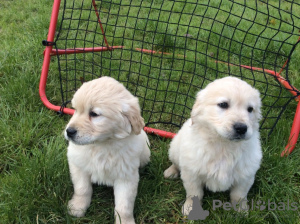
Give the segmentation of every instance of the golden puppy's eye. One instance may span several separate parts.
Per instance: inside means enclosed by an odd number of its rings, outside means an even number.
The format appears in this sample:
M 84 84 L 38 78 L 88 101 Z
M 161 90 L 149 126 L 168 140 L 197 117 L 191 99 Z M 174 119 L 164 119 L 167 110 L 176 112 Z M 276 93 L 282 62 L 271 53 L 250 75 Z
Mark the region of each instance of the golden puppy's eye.
M 218 106 L 223 109 L 228 109 L 229 108 L 229 104 L 226 102 L 221 102 L 223 103 L 219 103 Z
M 96 113 L 92 111 L 90 113 L 89 111 L 89 116 L 92 117 L 96 117 L 100 116 Z
M 247 110 L 250 114 L 253 110 L 253 107 L 249 106 Z

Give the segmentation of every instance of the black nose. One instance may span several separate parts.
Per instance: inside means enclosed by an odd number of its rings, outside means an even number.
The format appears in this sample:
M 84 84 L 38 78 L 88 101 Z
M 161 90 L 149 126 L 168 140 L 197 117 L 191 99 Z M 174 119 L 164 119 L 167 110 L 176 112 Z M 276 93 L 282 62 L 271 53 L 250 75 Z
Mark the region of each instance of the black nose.
M 246 125 L 242 123 L 237 123 L 233 125 L 234 131 L 235 129 L 236 134 L 242 135 L 246 133 L 247 131 L 247 125 Z
M 75 136 L 77 132 L 77 130 L 73 128 L 70 127 L 66 129 L 67 136 L 71 138 Z

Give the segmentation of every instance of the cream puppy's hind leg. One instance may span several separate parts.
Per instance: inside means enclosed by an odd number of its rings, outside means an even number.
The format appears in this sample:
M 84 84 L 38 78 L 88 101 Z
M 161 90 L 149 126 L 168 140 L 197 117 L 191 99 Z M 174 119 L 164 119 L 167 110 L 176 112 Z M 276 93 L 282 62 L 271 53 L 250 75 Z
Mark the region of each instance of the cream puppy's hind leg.
M 239 204 L 237 208 L 238 211 L 247 211 L 249 208 L 247 202 L 247 195 L 250 189 L 254 182 L 254 177 L 246 180 L 240 181 L 242 182 L 236 183 L 234 184 L 230 191 L 230 196 L 232 204 Z
M 169 168 L 164 171 L 164 177 L 167 178 L 173 179 L 178 177 L 179 175 L 179 170 L 175 164 L 172 164 Z
M 90 176 L 71 163 L 69 161 L 69 166 L 72 180 L 74 189 L 74 193 L 72 198 L 68 203 L 69 214 L 76 217 L 83 217 L 86 211 L 90 204 L 92 195 L 92 186 Z
M 185 171 L 184 169 L 182 170 L 181 171 L 181 178 L 183 182 L 184 187 L 186 191 L 186 200 L 183 206 L 182 207 L 182 212 L 184 215 L 188 215 L 192 209 L 193 203 L 192 197 L 197 196 L 200 201 L 200 204 L 202 204 L 202 200 L 204 192 L 203 191 L 203 186 L 204 186 L 199 177 L 194 175 L 189 171 Z
M 178 177 L 180 172 L 179 165 L 178 167 L 179 162 L 179 158 L 181 146 L 180 141 L 182 134 L 181 136 L 179 132 L 173 139 L 170 144 L 169 153 L 169 158 L 172 163 L 172 164 L 169 168 L 164 171 L 164 177 L 167 178 L 173 179 Z
M 138 183 L 138 179 L 136 180 L 126 180 L 116 180 L 114 184 L 115 207 L 115 223 L 118 224 L 135 224 L 134 218 L 133 215 L 134 204 L 137 193 Z

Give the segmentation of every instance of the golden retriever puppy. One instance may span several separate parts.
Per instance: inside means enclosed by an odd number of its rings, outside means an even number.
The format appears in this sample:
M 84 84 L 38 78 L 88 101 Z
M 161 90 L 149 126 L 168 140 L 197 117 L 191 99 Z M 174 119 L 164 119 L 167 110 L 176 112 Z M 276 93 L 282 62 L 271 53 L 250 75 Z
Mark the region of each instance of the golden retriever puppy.
M 144 121 L 140 114 L 140 110 L 138 99 L 131 94 L 123 85 L 112 78 L 108 77 L 103 77 L 98 79 L 84 83 L 74 95 L 72 102 L 75 112 L 66 127 L 64 134 L 69 143 L 67 156 L 72 180 L 74 187 L 74 193 L 72 199 L 68 202 L 69 213 L 74 216 L 79 217 L 83 217 L 91 202 L 92 190 L 92 183 L 102 184 L 110 186 L 113 186 L 115 199 L 115 215 L 116 223 L 129 224 L 135 223 L 133 215 L 134 202 L 136 197 L 139 179 L 139 167 L 145 166 L 150 160 L 149 140 L 143 129 L 144 125 Z
M 231 201 L 234 203 L 242 202 L 237 209 L 247 210 L 247 205 L 246 196 L 254 181 L 255 175 L 260 166 L 262 155 L 259 131 L 259 121 L 261 117 L 261 101 L 258 91 L 245 82 L 237 78 L 231 77 L 227 77 L 213 81 L 204 89 L 198 92 L 195 103 L 192 109 L 191 118 L 186 121 L 183 126 L 170 144 L 169 155 L 172 164 L 164 173 L 165 178 L 176 178 L 180 173 L 186 193 L 186 200 L 183 206 L 183 211 L 184 215 L 188 215 L 192 207 L 192 197 L 196 195 L 201 201 L 203 197 L 203 189 L 205 186 L 212 192 L 230 190 Z

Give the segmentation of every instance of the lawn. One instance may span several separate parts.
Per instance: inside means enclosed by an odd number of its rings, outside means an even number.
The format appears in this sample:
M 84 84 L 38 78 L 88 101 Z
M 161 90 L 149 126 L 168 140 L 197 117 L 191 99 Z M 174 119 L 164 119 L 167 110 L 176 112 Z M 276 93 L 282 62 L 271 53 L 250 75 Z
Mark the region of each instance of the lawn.
M 127 86 L 130 91 L 139 97 L 145 120 L 151 127 L 170 130 L 175 132 L 189 115 L 196 92 L 216 77 L 221 77 L 231 74 L 242 78 L 260 90 L 264 101 L 263 114 L 267 119 L 262 122 L 262 137 L 263 159 L 261 168 L 257 173 L 255 182 L 248 195 L 248 201 L 256 203 L 273 203 L 269 209 L 252 209 L 247 216 L 222 209 L 213 210 L 213 200 L 229 201 L 229 192 L 212 193 L 206 190 L 202 207 L 211 213 L 203 223 L 299 223 L 299 208 L 295 211 L 287 208 L 293 201 L 300 207 L 299 193 L 300 189 L 300 147 L 299 142 L 292 154 L 286 158 L 281 158 L 280 154 L 287 142 L 297 103 L 289 100 L 290 93 L 286 92 L 271 76 L 214 62 L 217 60 L 229 61 L 235 64 L 239 63 L 261 67 L 263 62 L 267 69 L 279 70 L 297 37 L 288 35 L 283 31 L 297 33 L 290 24 L 294 21 L 296 27 L 300 26 L 299 19 L 290 16 L 285 12 L 279 14 L 275 7 L 283 7 L 287 12 L 290 8 L 289 1 L 269 1 L 268 8 L 263 0 L 258 2 L 258 6 L 252 1 L 247 2 L 249 8 L 243 12 L 242 7 L 245 1 L 235 0 L 233 5 L 227 0 L 220 6 L 220 1 L 203 1 L 195 8 L 196 0 L 184 1 L 121 1 L 114 0 L 98 2 L 108 40 L 111 44 L 126 46 L 123 50 L 90 54 L 79 54 L 59 57 L 62 73 L 58 72 L 57 58 L 52 58 L 47 89 L 47 94 L 51 102 L 60 105 L 62 101 L 59 79 L 63 80 L 63 101 L 69 101 L 75 89 L 74 85 L 80 85 L 80 78 L 91 79 L 98 75 L 110 75 L 118 78 Z M 73 191 L 68 168 L 66 154 L 67 143 L 62 134 L 69 117 L 68 115 L 60 116 L 44 107 L 39 97 L 38 90 L 44 47 L 41 43 L 47 36 L 52 6 L 52 1 L 27 0 L 23 1 L 0 1 L 0 179 L 0 223 L 113 223 L 113 192 L 111 188 L 95 185 L 91 205 L 84 218 L 73 218 L 67 214 L 67 203 Z M 185 192 L 181 180 L 164 180 L 162 173 L 170 164 L 167 154 L 169 140 L 154 136 L 149 136 L 151 144 L 151 163 L 140 171 L 141 177 L 134 212 L 136 223 L 181 223 L 187 220 L 181 215 L 180 208 L 185 198 Z M 97 20 L 90 24 L 84 18 L 89 18 L 90 10 L 83 11 L 81 20 L 71 21 L 70 17 L 76 18 L 76 9 L 72 15 L 71 4 L 67 3 L 65 16 L 67 24 L 59 30 L 58 47 L 63 47 L 102 46 L 103 40 L 102 35 L 89 32 L 85 35 L 76 29 L 93 31 Z M 296 87 L 300 88 L 300 65 L 296 59 L 300 56 L 299 46 L 293 54 L 289 67 L 289 78 Z M 157 51 L 163 51 L 170 54 L 143 54 L 135 48 L 145 48 Z M 284 111 L 271 135 L 267 135 L 281 112 Z M 78 0 L 75 6 L 89 8 L 90 4 L 84 4 Z M 300 6 L 293 6 L 293 13 L 300 15 Z M 248 19 L 257 21 L 252 26 Z M 259 7 L 260 13 L 255 13 L 255 8 Z M 282 40 L 286 40 L 287 44 L 281 46 Z M 285 21 L 279 24 L 278 17 Z M 269 43 L 265 38 L 274 38 Z M 235 15 L 229 16 L 228 9 Z M 270 18 L 262 12 L 269 12 Z M 261 24 L 268 24 L 265 30 Z M 281 202 L 286 206 L 278 208 Z M 238 52 L 242 52 L 242 56 L 238 57 Z M 172 13 L 164 12 L 171 9 Z M 280 28 L 283 32 L 276 32 Z M 274 210 L 274 203 L 278 206 Z

